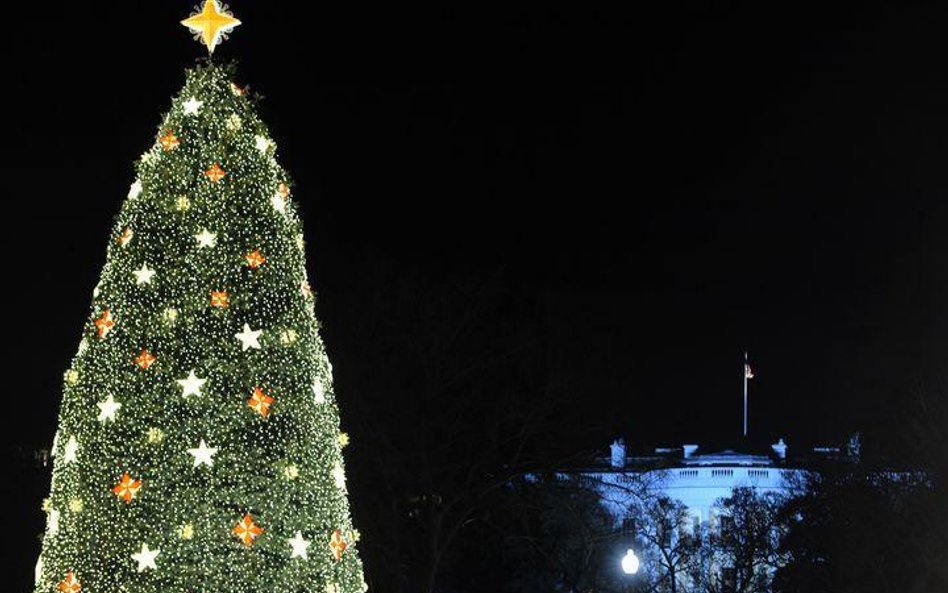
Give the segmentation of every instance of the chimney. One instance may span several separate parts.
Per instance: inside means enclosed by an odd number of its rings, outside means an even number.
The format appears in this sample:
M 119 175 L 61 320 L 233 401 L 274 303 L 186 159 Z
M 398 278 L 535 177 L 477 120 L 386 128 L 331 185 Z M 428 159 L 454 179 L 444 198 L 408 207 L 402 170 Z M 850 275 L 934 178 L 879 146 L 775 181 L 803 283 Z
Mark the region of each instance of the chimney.
M 698 450 L 699 446 L 695 444 L 686 444 L 682 446 L 683 456 L 685 459 L 689 458 Z
M 777 456 L 781 460 L 785 460 L 788 447 L 784 441 L 781 437 L 776 444 L 771 445 L 772 450 Z
M 618 469 L 624 468 L 626 460 L 626 447 L 623 439 L 616 439 L 611 445 L 611 467 Z
M 847 455 L 850 460 L 858 463 L 860 459 L 862 445 L 861 442 L 861 434 L 857 432 L 850 436 L 846 446 Z

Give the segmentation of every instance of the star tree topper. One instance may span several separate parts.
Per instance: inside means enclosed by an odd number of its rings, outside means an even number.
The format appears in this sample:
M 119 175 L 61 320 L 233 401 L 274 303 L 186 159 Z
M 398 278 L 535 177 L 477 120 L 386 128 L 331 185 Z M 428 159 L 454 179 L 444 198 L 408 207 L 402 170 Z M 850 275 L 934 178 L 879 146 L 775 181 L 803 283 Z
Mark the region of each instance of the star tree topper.
M 208 49 L 211 54 L 214 50 L 241 22 L 230 13 L 226 5 L 222 6 L 217 0 L 205 0 L 202 9 L 186 19 L 182 20 L 181 24 L 188 28 Z

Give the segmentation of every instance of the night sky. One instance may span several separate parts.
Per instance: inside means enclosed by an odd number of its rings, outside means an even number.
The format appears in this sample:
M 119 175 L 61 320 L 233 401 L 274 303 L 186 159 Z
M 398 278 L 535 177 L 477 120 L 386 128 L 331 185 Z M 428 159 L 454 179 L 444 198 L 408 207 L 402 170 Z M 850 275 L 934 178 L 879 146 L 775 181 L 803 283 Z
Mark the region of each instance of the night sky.
M 360 270 L 374 253 L 433 277 L 503 268 L 505 280 L 548 298 L 563 348 L 588 380 L 575 392 L 573 421 L 562 429 L 581 447 L 604 445 L 617 434 L 641 444 L 717 441 L 740 436 L 741 352 L 749 349 L 756 376 L 752 384 L 752 433 L 764 440 L 837 442 L 856 429 L 883 443 L 913 394 L 944 383 L 948 364 L 948 9 L 927 3 L 879 4 L 835 11 L 666 3 L 660 8 L 623 12 L 492 9 L 420 11 L 393 4 L 383 12 L 313 5 L 305 16 L 293 15 L 293 3 L 235 2 L 231 7 L 245 23 L 218 52 L 220 59 L 240 59 L 240 79 L 265 97 L 260 109 L 280 147 L 280 159 L 294 177 L 309 236 L 309 256 L 331 356 L 351 372 L 372 372 L 335 350 L 331 337 L 342 333 Z M 104 258 L 111 222 L 132 182 L 132 161 L 146 149 L 187 68 L 204 52 L 178 23 L 191 9 L 189 2 L 102 3 L 60 6 L 50 19 L 9 20 L 2 47 L 5 58 L 5 322 L 4 358 L 8 428 L 0 436 L 5 446 L 46 446 L 55 429 L 62 374 L 75 350 Z

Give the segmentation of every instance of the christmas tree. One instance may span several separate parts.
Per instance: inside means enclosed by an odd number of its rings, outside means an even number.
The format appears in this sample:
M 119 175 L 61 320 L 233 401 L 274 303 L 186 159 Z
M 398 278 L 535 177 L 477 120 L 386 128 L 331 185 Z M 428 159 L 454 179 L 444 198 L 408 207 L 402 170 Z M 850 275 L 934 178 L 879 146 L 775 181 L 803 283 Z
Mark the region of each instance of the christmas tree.
M 289 179 L 275 159 L 275 144 L 255 111 L 254 101 L 234 81 L 234 68 L 209 62 L 188 71 L 185 85 L 159 126 L 154 145 L 135 163 L 136 177 L 118 216 L 79 350 L 67 372 L 56 438 L 51 493 L 44 505 L 48 519 L 36 576 L 36 593 L 363 592 L 365 585 L 353 544 L 359 537 L 350 522 L 341 449 L 345 446 L 331 384 L 331 367 L 318 332 L 313 293 L 306 279 L 302 226 L 292 199 Z M 202 11 L 183 22 L 200 35 L 210 50 L 239 22 L 212 0 L 207 0 Z

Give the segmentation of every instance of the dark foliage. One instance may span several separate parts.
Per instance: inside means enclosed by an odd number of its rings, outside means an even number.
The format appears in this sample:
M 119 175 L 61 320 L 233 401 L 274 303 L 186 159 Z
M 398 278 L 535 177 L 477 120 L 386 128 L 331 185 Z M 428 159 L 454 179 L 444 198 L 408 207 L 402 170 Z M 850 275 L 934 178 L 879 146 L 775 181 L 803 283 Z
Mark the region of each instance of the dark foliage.
M 551 420 L 566 368 L 550 348 L 549 325 L 542 299 L 522 293 L 503 280 L 503 271 L 435 276 L 397 269 L 385 257 L 370 256 L 363 276 L 355 279 L 360 302 L 346 305 L 363 313 L 332 336 L 331 343 L 372 373 L 356 373 L 341 362 L 336 369 L 349 418 L 356 419 L 349 428 L 361 463 L 352 469 L 353 490 L 363 493 L 352 503 L 364 536 L 361 547 L 373 567 L 370 585 L 378 592 L 473 591 L 472 566 L 477 566 L 468 551 L 475 541 L 477 549 L 488 550 L 505 534 L 490 532 L 491 510 L 511 478 L 545 465 L 536 453 L 550 450 L 556 434 Z

